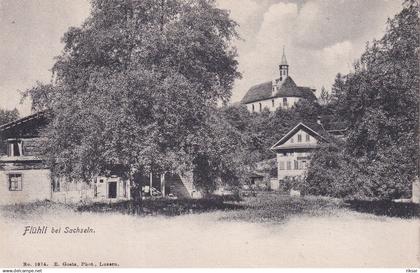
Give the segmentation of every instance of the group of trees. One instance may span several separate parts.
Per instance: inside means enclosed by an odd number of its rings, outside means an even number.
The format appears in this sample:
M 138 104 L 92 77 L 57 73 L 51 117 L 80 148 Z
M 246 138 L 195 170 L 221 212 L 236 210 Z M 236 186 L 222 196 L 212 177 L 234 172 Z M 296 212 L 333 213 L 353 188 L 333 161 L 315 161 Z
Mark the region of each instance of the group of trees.
M 131 180 L 136 173 L 193 171 L 198 185 L 210 190 L 213 178 L 229 176 L 232 169 L 229 154 L 240 139 L 230 130 L 231 126 L 219 118 L 217 107 L 219 102 L 226 102 L 230 99 L 233 82 L 240 75 L 237 71 L 236 50 L 230 43 L 237 35 L 235 22 L 229 18 L 228 11 L 216 8 L 214 0 L 146 0 L 142 1 L 114 0 L 93 0 L 91 14 L 81 27 L 71 29 L 63 36 L 64 49 L 52 68 L 54 83 L 47 85 L 39 84 L 24 94 L 32 98 L 34 110 L 49 109 L 51 120 L 42 134 L 49 140 L 43 146 L 46 159 L 54 174 L 88 182 L 95 174 L 111 172 L 115 168 Z
M 414 0 L 406 2 L 402 11 L 389 22 L 386 35 L 368 47 L 352 73 L 343 76 L 338 75 L 330 95 L 324 90 L 321 104 L 303 101 L 288 111 L 278 109 L 274 114 L 264 110 L 261 114 L 249 113 L 244 106 L 217 106 L 229 101 L 234 80 L 238 78 L 236 52 L 231 40 L 237 38 L 236 23 L 229 18 L 228 12 L 217 8 L 214 0 L 149 0 L 139 1 L 117 0 L 93 0 L 91 14 L 80 28 L 70 28 L 63 38 L 65 48 L 53 67 L 53 83 L 47 85 L 39 83 L 23 95 L 32 98 L 33 110 L 49 109 L 51 121 L 42 133 L 48 140 L 43 146 L 46 159 L 54 174 L 87 181 L 98 174 L 112 171 L 115 167 L 129 179 L 137 173 L 193 171 L 196 185 L 211 192 L 217 179 L 234 184 L 246 180 L 247 174 L 258 161 L 275 157 L 269 148 L 286 132 L 300 121 L 314 122 L 321 113 L 333 113 L 336 119 L 350 124 L 348 137 L 344 145 L 335 143 L 325 144 L 313 158 L 305 188 L 308 193 L 341 196 L 371 197 L 375 196 L 394 197 L 406 194 L 415 172 L 415 161 L 418 150 L 415 130 L 418 111 L 418 71 L 416 50 L 418 46 L 418 4 Z
M 2 109 L 0 107 L 0 125 L 2 125 L 10 122 L 15 120 L 19 118 L 19 113 L 17 109 L 16 108 L 12 110 Z
M 245 147 L 241 147 L 241 149 L 247 150 L 247 158 L 244 158 L 245 162 L 252 164 L 262 160 L 273 158 L 275 155 L 269 148 L 278 141 L 280 137 L 286 133 L 300 122 L 316 123 L 319 116 L 325 113 L 327 109 L 319 105 L 318 103 L 305 100 L 300 100 L 297 104 L 290 109 L 286 109 L 278 108 L 275 112 L 271 112 L 267 109 L 263 109 L 262 113 L 250 113 L 244 105 L 235 105 L 222 108 L 222 112 L 226 120 L 242 134 L 245 140 Z
M 313 158 L 306 182 L 306 189 L 308 193 L 343 197 L 366 198 L 383 198 L 390 199 L 410 196 L 411 185 L 416 175 L 417 159 L 419 152 L 417 128 L 418 124 L 419 89 L 419 5 L 417 1 L 409 0 L 404 3 L 402 11 L 393 18 L 388 20 L 388 26 L 385 35 L 368 46 L 358 62 L 354 65 L 354 72 L 346 75 L 337 75 L 332 91 L 334 97 L 329 105 L 338 119 L 346 120 L 349 127 L 346 140 L 344 144 L 331 143 L 321 148 Z

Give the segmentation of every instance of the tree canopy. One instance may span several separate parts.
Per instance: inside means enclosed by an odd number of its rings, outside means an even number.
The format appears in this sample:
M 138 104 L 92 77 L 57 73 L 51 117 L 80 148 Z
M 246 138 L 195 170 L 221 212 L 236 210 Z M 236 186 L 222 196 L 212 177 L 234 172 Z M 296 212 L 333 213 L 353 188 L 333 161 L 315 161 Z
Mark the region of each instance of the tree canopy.
M 207 146 L 209 128 L 212 128 L 214 111 L 220 101 L 225 102 L 229 100 L 234 79 L 241 75 L 237 72 L 236 50 L 231 44 L 232 39 L 237 38 L 236 23 L 230 19 L 227 11 L 215 7 L 215 2 L 211 0 L 146 0 L 142 1 L 114 0 L 93 0 L 91 14 L 80 28 L 71 28 L 64 34 L 63 41 L 65 45 L 62 55 L 58 56 L 53 68 L 54 83 L 50 85 L 39 85 L 25 93 L 33 98 L 34 109 L 46 107 L 51 110 L 52 120 L 44 132 L 48 142 L 45 147 L 48 162 L 55 173 L 86 180 L 99 173 L 109 171 L 114 165 L 128 174 L 136 171 L 194 169 L 195 155 L 209 153 Z
M 19 113 L 17 109 L 16 108 L 12 110 L 2 109 L 0 109 L 0 125 L 2 125 L 15 120 L 19 119 Z
M 417 1 L 406 1 L 401 12 L 388 21 L 387 31 L 381 39 L 373 41 L 368 47 L 354 67 L 354 72 L 344 76 L 338 74 L 333 87 L 333 96 L 332 100 L 337 118 L 345 120 L 349 126 L 348 136 L 343 150 L 337 149 L 331 149 L 324 155 L 331 157 L 331 151 L 336 151 L 337 161 L 342 163 L 334 178 L 333 183 L 335 190 L 339 189 L 338 185 L 347 185 L 350 190 L 344 194 L 361 198 L 398 198 L 410 195 L 411 184 L 416 174 L 416 163 L 419 152 L 417 128 L 418 120 L 419 90 L 419 73 L 418 60 L 419 38 L 418 34 L 419 26 L 419 5 Z M 308 176 L 308 183 L 317 184 L 325 182 L 324 174 L 328 168 L 326 158 L 321 155 L 317 155 Z M 342 197 L 343 192 L 331 191 Z

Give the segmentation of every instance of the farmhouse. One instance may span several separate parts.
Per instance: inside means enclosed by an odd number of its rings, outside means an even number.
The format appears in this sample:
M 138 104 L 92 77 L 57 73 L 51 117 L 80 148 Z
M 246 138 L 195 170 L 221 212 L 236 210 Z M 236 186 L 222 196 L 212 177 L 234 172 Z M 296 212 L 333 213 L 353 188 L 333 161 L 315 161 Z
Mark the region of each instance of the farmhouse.
M 277 163 L 277 170 L 278 177 L 271 186 L 271 189 L 275 190 L 279 188 L 281 181 L 288 178 L 293 179 L 303 179 L 306 171 L 308 169 L 312 153 L 318 148 L 320 143 L 330 141 L 334 138 L 342 138 L 346 129 L 343 124 L 337 123 L 332 123 L 327 126 L 323 126 L 321 122 L 316 123 L 300 122 L 279 139 L 271 148 L 272 151 L 276 153 Z
M 274 111 L 279 107 L 287 109 L 296 104 L 299 100 L 304 99 L 312 101 L 316 100 L 314 93 L 316 90 L 311 88 L 298 86 L 289 75 L 289 65 L 288 65 L 284 50 L 283 49 L 283 54 L 279 68 L 280 77 L 273 80 L 256 85 L 250 88 L 242 100 L 242 104 L 245 104 L 249 112 L 261 112 L 266 108 L 270 111 Z
M 42 159 L 41 146 L 45 139 L 41 139 L 40 132 L 48 123 L 48 116 L 46 111 L 42 111 L 9 123 L 0 126 L 0 134 L 3 146 L 0 146 L 0 197 L 0 204 L 22 203 L 45 200 L 68 203 L 85 202 L 112 202 L 131 199 L 131 187 L 130 182 L 119 174 L 117 170 L 108 175 L 100 175 L 96 177 L 89 183 L 78 181 L 71 181 L 63 177 L 53 177 L 50 170 Z M 197 194 L 193 185 L 191 177 L 166 173 L 160 174 L 139 175 L 134 178 L 146 195 L 164 195 L 172 194 L 181 197 L 192 197 Z

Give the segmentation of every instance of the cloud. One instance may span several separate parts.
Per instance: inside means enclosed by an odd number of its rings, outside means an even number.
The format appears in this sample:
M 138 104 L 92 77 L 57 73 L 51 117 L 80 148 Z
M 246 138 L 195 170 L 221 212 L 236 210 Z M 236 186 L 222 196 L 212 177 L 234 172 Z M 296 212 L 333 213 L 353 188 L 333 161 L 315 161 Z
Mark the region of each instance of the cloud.
M 309 0 L 288 3 L 278 2 L 271 4 L 260 16 L 260 27 L 247 38 L 254 41 L 254 47 L 248 50 L 239 50 L 240 70 L 243 74 L 243 79 L 236 82 L 233 94 L 233 101 L 239 101 L 251 86 L 278 77 L 278 65 L 281 59 L 282 47 L 286 45 L 286 53 L 290 67 L 289 68 L 290 74 L 298 85 L 314 87 L 319 90 L 323 86 L 329 89 L 337 73 L 348 73 L 354 61 L 359 58 L 365 47 L 365 43 L 375 38 L 380 38 L 384 32 L 387 18 L 391 17 L 399 11 L 401 7 L 399 1 L 375 0 Z
M 317 87 L 330 86 L 337 72 L 347 73 L 355 59 L 359 57 L 365 46 L 366 41 L 381 37 L 385 28 L 386 19 L 400 10 L 400 0 L 226 0 L 217 0 L 217 5 L 221 8 L 231 10 L 231 17 L 240 24 L 239 33 L 244 40 L 235 41 L 239 54 L 239 69 L 243 74 L 243 79 L 236 82 L 233 92 L 233 101 L 239 101 L 252 85 L 271 80 L 278 75 L 278 64 L 281 59 L 283 45 L 285 45 L 291 75 L 297 84 Z M 24 90 L 31 87 L 36 80 L 46 81 L 50 79 L 50 69 L 53 63 L 53 57 L 59 54 L 62 49 L 60 39 L 69 26 L 78 26 L 89 13 L 89 0 L 36 0 L 30 1 L 18 0 L 0 0 L 0 107 L 12 108 L 19 105 L 19 95 L 17 89 Z
M 297 19 L 296 34 L 294 37 L 296 44 L 302 47 L 319 49 L 328 46 L 347 40 L 354 40 L 369 34 L 374 34 L 379 28 L 383 28 L 385 22 L 384 13 L 387 13 L 388 6 L 394 6 L 391 2 L 380 0 L 371 0 L 367 1 L 363 0 L 313 0 L 304 4 L 301 9 Z
M 262 7 L 254 0 L 243 0 L 239 1 L 225 0 L 218 0 L 216 3 L 219 8 L 225 9 L 230 11 L 230 15 L 232 19 L 236 21 L 239 25 L 239 33 L 241 37 L 247 37 L 251 35 L 255 32 L 258 25 L 258 20 L 259 20 L 258 16 Z M 237 41 L 240 43 L 242 41 Z
M 63 47 L 60 41 L 61 38 L 70 26 L 78 26 L 88 16 L 90 4 L 88 0 L 62 0 L 58 1 L 54 0 L 30 1 L 0 0 L 0 107 L 10 109 L 17 107 L 23 115 L 29 114 L 30 110 L 29 103 L 23 106 L 19 104 L 20 98 L 20 93 L 16 90 L 24 90 L 31 87 L 38 80 L 47 82 L 50 80 L 51 74 L 49 70 L 52 66 L 54 61 L 53 57 L 59 55 Z
M 233 19 L 237 21 L 238 23 L 243 24 L 247 22 L 249 18 L 254 16 L 257 14 L 257 10 L 261 7 L 255 2 L 256 1 L 250 0 L 232 1 L 233 0 L 218 0 L 217 3 L 218 7 L 229 10 Z

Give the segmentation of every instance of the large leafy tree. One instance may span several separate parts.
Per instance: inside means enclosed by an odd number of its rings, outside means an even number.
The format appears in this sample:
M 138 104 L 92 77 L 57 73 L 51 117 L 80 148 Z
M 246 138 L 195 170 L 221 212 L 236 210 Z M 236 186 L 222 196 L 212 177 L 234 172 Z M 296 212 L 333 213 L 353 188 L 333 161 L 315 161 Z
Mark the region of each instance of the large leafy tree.
M 230 19 L 227 11 L 216 8 L 213 0 L 148 0 L 140 1 L 118 0 L 93 0 L 91 14 L 80 28 L 72 28 L 63 36 L 64 50 L 53 67 L 54 86 L 39 86 L 27 91 L 29 95 L 51 110 L 52 119 L 44 133 L 48 140 L 45 149 L 48 161 L 54 173 L 88 181 L 92 176 L 109 171 L 115 166 L 130 178 L 134 172 L 189 170 L 196 168 L 197 155 L 208 154 L 206 133 L 212 126 L 213 112 L 219 102 L 229 101 L 233 80 L 240 75 L 237 71 L 236 51 L 231 45 L 231 40 L 237 37 L 235 29 L 236 23 Z
M 18 119 L 19 117 L 19 113 L 17 109 L 16 108 L 12 110 L 2 109 L 0 109 L 0 125 L 6 124 L 7 123 Z
M 391 199 L 409 195 L 412 182 L 416 174 L 416 162 L 419 150 L 417 132 L 419 96 L 418 90 L 419 82 L 418 51 L 419 45 L 419 5 L 417 1 L 408 0 L 404 2 L 402 11 L 393 18 L 388 20 L 388 28 L 382 39 L 375 41 L 368 47 L 355 67 L 355 71 L 345 76 L 338 75 L 333 89 L 336 114 L 347 121 L 349 125 L 349 133 L 343 152 L 337 153 L 337 158 L 341 158 L 345 155 L 346 164 L 342 164 L 341 170 L 336 177 L 336 185 L 344 181 L 352 180 L 355 184 L 350 195 L 368 198 L 382 198 Z M 311 171 L 316 172 L 318 163 L 322 165 L 325 158 L 319 156 L 313 162 L 314 167 Z M 313 172 L 309 177 L 316 177 Z M 320 178 L 322 173 L 318 172 Z

